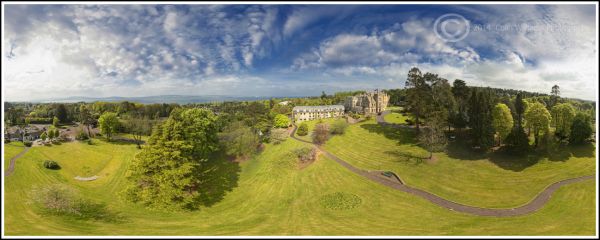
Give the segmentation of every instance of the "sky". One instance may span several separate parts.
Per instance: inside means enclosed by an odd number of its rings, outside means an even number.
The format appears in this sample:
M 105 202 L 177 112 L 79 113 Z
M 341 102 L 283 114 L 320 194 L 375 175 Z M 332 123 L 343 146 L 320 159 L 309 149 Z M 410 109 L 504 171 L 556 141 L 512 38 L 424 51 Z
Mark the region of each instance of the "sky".
M 549 93 L 554 84 L 560 85 L 561 96 L 592 100 L 596 99 L 598 70 L 595 5 L 160 5 L 140 4 L 118 5 L 25 5 L 5 4 L 3 15 L 2 91 L 6 101 L 23 101 L 74 96 L 100 97 L 119 96 L 132 97 L 158 95 L 303 96 L 340 91 L 403 88 L 409 68 L 417 67 L 423 72 L 432 72 L 448 80 L 463 79 L 468 85 L 508 88 Z

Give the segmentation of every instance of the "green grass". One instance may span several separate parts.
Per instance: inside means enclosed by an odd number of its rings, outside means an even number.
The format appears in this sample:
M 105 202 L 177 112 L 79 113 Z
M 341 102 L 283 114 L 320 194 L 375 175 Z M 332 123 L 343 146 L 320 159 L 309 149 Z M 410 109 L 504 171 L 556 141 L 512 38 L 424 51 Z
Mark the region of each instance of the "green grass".
M 407 124 L 406 120 L 410 119 L 409 118 L 408 116 L 405 116 L 400 113 L 396 112 L 392 112 L 384 116 L 384 119 L 386 122 L 398 124 Z
M 307 121 L 303 121 L 307 124 L 308 128 L 308 134 L 304 136 L 300 136 L 297 134 L 295 134 L 295 136 L 301 139 L 309 141 L 312 141 L 312 137 L 311 137 L 313 129 L 317 123 L 321 122 L 329 124 L 331 124 L 337 120 L 341 119 L 343 118 L 326 118 L 324 119 L 320 119 Z M 297 127 L 298 126 L 302 123 L 296 123 Z
M 420 198 L 380 185 L 353 173 L 323 156 L 309 166 L 300 170 L 296 167 L 296 160 L 291 151 L 305 145 L 291 138 L 278 145 L 267 145 L 264 151 L 257 157 L 240 164 L 241 169 L 237 186 L 220 201 L 213 205 L 194 212 L 167 212 L 147 210 L 141 206 L 127 202 L 118 197 L 125 184 L 125 171 L 137 150 L 133 144 L 118 144 L 95 141 L 96 145 L 74 142 L 48 147 L 34 147 L 17 162 L 15 172 L 5 180 L 5 235 L 12 235 L 590 235 L 595 234 L 595 181 L 587 181 L 560 188 L 545 207 L 530 215 L 506 218 L 480 217 L 449 211 Z M 107 211 L 120 216 L 121 222 L 108 222 L 97 220 L 82 220 L 41 214 L 30 205 L 27 196 L 33 187 L 51 183 L 63 183 L 74 187 L 85 197 L 106 205 Z M 83 170 L 82 161 L 103 177 L 93 182 L 80 182 L 73 180 L 71 176 Z M 49 156 L 60 162 L 63 170 L 46 170 L 40 164 Z M 329 209 L 322 205 L 335 206 L 337 201 L 343 209 Z M 351 127 L 349 137 L 356 133 L 357 128 Z M 478 166 L 472 164 L 470 171 L 476 172 Z M 552 171 L 562 171 L 559 166 L 553 166 Z M 481 178 L 486 178 L 487 171 L 481 171 Z M 377 134 L 367 134 L 369 139 Z
M 18 142 L 13 141 L 7 144 L 4 144 L 4 169 L 7 169 L 10 163 L 10 159 L 17 155 L 19 153 L 24 150 L 24 146 L 22 142 L 16 141 Z
M 422 159 L 429 154 L 414 143 L 414 130 L 385 128 L 372 121 L 368 121 L 350 126 L 344 135 L 331 138 L 324 146 L 327 150 L 357 167 L 370 170 L 390 170 L 395 172 L 409 185 L 423 189 L 445 198 L 459 203 L 481 207 L 502 208 L 524 205 L 551 183 L 568 178 L 594 174 L 595 170 L 595 150 L 593 146 L 567 149 L 559 151 L 557 155 L 550 158 L 517 158 L 494 153 L 491 158 L 475 155 L 457 148 L 450 146 L 448 153 L 438 153 L 434 154 L 437 159 L 435 163 L 427 163 Z

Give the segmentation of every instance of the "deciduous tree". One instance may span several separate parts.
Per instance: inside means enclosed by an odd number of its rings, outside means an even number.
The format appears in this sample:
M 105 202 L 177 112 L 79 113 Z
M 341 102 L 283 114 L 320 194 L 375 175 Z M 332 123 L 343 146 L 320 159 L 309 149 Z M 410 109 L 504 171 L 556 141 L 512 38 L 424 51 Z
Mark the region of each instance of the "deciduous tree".
M 203 196 L 200 191 L 204 186 L 203 181 L 207 175 L 211 173 L 212 169 L 207 168 L 207 162 L 214 152 L 219 148 L 217 119 L 210 110 L 195 108 L 186 110 L 174 109 L 167 120 L 162 124 L 155 127 L 146 147 L 137 155 L 129 168 L 128 177 L 130 184 L 125 191 L 127 198 L 135 202 L 139 202 L 151 208 L 168 209 L 197 209 L 202 202 Z
M 494 108 L 492 113 L 493 119 L 492 124 L 499 137 L 499 143 L 502 143 L 510 133 L 513 127 L 513 120 L 512 115 L 508 106 L 502 103 L 498 103 Z
M 543 134 L 547 133 L 549 130 L 549 124 L 551 120 L 551 115 L 543 104 L 538 102 L 534 102 L 529 105 L 525 113 L 526 126 L 532 129 L 534 135 L 535 141 L 535 146 L 538 146 L 539 137 Z
M 116 131 L 119 125 L 120 124 L 117 116 L 116 113 L 110 112 L 105 112 L 100 116 L 99 120 L 99 124 L 102 134 L 104 134 L 109 141 L 111 140 L 112 136 Z

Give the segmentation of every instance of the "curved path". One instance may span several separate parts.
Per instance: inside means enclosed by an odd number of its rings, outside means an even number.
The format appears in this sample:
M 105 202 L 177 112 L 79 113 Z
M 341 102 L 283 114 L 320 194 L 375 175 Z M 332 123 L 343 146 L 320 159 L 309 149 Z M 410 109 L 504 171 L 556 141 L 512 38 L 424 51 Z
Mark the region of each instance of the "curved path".
M 25 147 L 25 149 L 23 150 L 18 154 L 10 159 L 10 163 L 8 168 L 5 171 L 4 175 L 5 177 L 11 175 L 14 170 L 16 160 L 26 153 L 28 150 L 29 152 L 30 147 Z M 6 159 L 5 160 L 6 162 Z
M 504 209 L 486 208 L 475 207 L 461 204 L 443 198 L 436 195 L 420 189 L 408 186 L 398 181 L 392 181 L 382 177 L 379 171 L 371 172 L 357 168 L 345 161 L 332 154 L 313 143 L 296 137 L 295 133 L 298 127 L 294 124 L 294 128 L 290 135 L 290 137 L 296 140 L 314 145 L 329 158 L 335 161 L 349 170 L 357 174 L 386 186 L 423 198 L 441 207 L 454 211 L 481 216 L 506 217 L 528 214 L 536 211 L 545 205 L 555 191 L 561 186 L 586 180 L 595 179 L 595 175 L 591 175 L 568 179 L 556 182 L 547 187 L 530 202 L 522 206 L 515 208 Z

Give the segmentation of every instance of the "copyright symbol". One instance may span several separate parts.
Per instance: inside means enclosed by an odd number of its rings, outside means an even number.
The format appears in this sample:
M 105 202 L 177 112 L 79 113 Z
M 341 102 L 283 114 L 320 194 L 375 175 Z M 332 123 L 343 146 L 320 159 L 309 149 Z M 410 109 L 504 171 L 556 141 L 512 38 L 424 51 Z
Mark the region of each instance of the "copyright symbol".
M 470 30 L 470 25 L 468 20 L 467 20 L 461 15 L 453 13 L 449 13 L 438 17 L 434 23 L 434 31 L 437 36 L 441 39 L 447 42 L 456 42 L 461 40 L 465 38 L 469 34 Z

